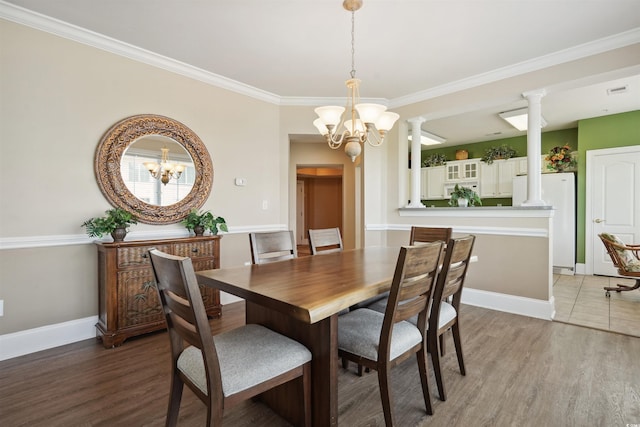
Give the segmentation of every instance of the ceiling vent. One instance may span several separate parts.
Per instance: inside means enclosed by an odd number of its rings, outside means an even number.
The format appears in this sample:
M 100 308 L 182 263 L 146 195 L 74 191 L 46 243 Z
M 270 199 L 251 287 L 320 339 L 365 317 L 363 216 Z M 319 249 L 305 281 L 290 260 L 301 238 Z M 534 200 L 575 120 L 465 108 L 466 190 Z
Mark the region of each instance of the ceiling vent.
M 628 85 L 625 85 L 623 86 L 612 88 L 607 89 L 607 94 L 610 95 L 625 93 L 628 91 Z

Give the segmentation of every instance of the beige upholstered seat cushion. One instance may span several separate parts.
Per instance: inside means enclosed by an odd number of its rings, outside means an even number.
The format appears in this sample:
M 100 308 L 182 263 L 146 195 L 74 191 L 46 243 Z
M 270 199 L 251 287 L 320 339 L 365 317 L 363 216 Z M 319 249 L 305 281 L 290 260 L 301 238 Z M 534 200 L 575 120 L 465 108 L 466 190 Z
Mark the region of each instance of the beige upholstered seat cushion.
M 244 390 L 290 370 L 311 360 L 311 353 L 306 347 L 299 343 L 260 325 L 250 324 L 213 337 L 220 365 L 223 393 L 226 397 Z M 207 390 L 202 352 L 197 348 L 190 346 L 183 351 L 178 360 L 177 365 L 178 369 L 200 389 L 206 394 Z
M 377 362 L 380 336 L 384 319 L 384 315 L 376 311 L 363 308 L 348 313 L 338 318 L 338 348 Z M 394 359 L 422 341 L 422 336 L 417 327 L 405 320 L 394 325 L 390 353 L 390 360 Z

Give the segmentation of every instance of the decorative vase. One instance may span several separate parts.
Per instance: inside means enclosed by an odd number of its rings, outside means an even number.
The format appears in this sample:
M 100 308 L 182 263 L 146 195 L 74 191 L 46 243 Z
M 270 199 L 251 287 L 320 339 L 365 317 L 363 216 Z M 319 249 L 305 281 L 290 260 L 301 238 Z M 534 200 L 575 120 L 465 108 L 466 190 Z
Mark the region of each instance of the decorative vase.
M 468 205 L 468 199 L 463 197 L 461 197 L 457 199 L 458 205 L 460 207 L 467 207 Z
M 127 232 L 126 228 L 116 228 L 111 234 L 112 237 L 114 242 L 120 242 L 124 241 L 125 235 L 126 237 Z
M 205 229 L 203 226 L 195 226 L 193 230 L 196 236 L 203 236 Z

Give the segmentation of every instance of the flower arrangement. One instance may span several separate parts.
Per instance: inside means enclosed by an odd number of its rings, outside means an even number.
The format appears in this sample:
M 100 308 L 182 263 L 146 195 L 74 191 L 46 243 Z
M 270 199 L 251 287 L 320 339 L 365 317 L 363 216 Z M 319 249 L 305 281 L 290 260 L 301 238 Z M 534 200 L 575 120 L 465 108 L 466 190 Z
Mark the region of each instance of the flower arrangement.
M 551 149 L 545 159 L 548 163 L 547 168 L 558 172 L 562 172 L 568 168 L 575 167 L 578 161 L 572 155 L 570 146 L 566 144 L 562 146 L 557 146 Z
M 422 164 L 422 166 L 426 167 L 435 166 L 439 166 L 446 165 L 447 160 L 445 155 L 443 154 L 436 153 L 430 155 L 426 157 Z

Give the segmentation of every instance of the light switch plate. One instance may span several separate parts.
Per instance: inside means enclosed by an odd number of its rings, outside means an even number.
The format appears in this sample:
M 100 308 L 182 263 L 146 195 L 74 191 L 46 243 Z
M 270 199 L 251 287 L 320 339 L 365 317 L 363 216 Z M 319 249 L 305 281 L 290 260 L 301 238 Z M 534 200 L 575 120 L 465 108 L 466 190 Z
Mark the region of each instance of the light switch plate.
M 246 184 L 246 179 L 242 178 L 235 178 L 235 185 L 238 186 L 245 186 Z

